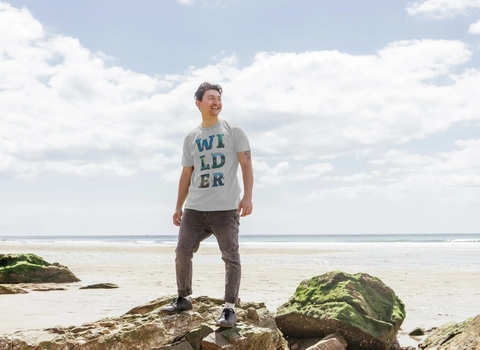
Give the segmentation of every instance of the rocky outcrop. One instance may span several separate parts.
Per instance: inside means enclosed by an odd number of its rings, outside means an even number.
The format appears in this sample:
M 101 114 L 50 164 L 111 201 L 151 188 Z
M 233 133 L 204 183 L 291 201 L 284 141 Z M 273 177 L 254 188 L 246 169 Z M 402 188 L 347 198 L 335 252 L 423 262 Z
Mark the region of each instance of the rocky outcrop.
M 3 294 L 24 294 L 29 293 L 23 289 L 14 286 L 4 285 L 0 285 L 0 295 Z
M 364 273 L 352 275 L 338 271 L 334 271 L 303 281 L 288 302 L 280 306 L 277 311 L 276 321 L 278 328 L 288 337 L 299 338 L 322 337 L 336 332 L 344 337 L 348 344 L 348 350 L 388 350 L 396 338 L 396 334 L 405 317 L 405 307 L 402 301 L 395 295 L 394 291 L 377 278 Z
M 474 318 L 459 323 L 453 322 L 446 323 L 434 330 L 419 346 L 420 349 L 425 350 L 451 350 L 456 349 L 469 350 L 480 349 L 480 314 Z
M 280 350 L 287 349 L 286 342 L 276 326 L 273 315 L 263 303 L 243 303 L 236 308 L 237 318 L 237 325 L 230 329 L 216 329 L 215 324 L 216 318 L 220 315 L 223 305 L 223 300 L 204 297 L 195 298 L 193 306 L 193 310 L 175 314 L 162 313 L 159 308 L 171 302 L 172 297 L 164 297 L 133 309 L 118 318 L 108 318 L 92 323 L 84 324 L 78 327 L 59 327 L 42 330 L 19 332 L 0 337 L 0 350 L 14 349 L 19 350 L 41 349 L 58 350 L 70 349 L 81 350 L 149 350 L 157 349 L 182 350 L 219 349 L 238 350 Z
M 0 350 L 37 350 L 41 349 L 60 350 L 235 350 L 402 350 L 395 337 L 405 315 L 404 306 L 392 290 L 376 278 L 365 274 L 350 275 L 339 271 L 332 272 L 303 281 L 289 301 L 280 307 L 276 316 L 262 303 L 242 303 L 236 308 L 237 324 L 231 329 L 216 328 L 215 323 L 223 308 L 223 300 L 204 297 L 193 299 L 193 310 L 175 314 L 161 313 L 160 308 L 172 300 L 173 296 L 161 298 L 134 308 L 120 317 L 112 317 L 79 326 L 58 327 L 41 330 L 22 331 L 0 336 Z M 426 350 L 480 349 L 480 316 L 460 323 L 448 323 L 436 329 L 419 345 L 419 349 Z M 9 288 L 19 288 L 15 286 L 0 285 L 0 294 Z
M 0 284 L 36 283 L 67 283 L 80 281 L 68 268 L 57 263 L 50 264 L 35 254 L 0 254 Z

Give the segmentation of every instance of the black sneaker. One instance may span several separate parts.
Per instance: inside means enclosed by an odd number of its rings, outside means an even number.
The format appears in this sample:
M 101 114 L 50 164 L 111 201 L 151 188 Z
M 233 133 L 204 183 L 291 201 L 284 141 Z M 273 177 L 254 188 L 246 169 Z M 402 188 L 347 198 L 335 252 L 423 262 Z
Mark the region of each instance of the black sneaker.
M 191 310 L 192 308 L 192 302 L 190 299 L 184 298 L 179 296 L 179 297 L 174 300 L 167 306 L 161 308 L 160 310 L 164 312 L 172 313 L 176 313 L 184 311 Z
M 234 326 L 236 322 L 236 316 L 235 311 L 231 308 L 225 308 L 222 312 L 222 313 L 219 319 L 217 320 L 216 325 L 217 327 L 230 328 Z

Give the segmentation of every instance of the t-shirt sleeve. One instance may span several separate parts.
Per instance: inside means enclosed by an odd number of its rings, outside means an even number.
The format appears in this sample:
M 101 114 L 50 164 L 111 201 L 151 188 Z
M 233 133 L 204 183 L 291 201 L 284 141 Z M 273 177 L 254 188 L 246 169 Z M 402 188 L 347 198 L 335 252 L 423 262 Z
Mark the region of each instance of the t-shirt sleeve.
M 182 165 L 183 167 L 187 167 L 194 166 L 194 162 L 193 155 L 191 149 L 191 141 L 190 143 L 189 138 L 188 136 L 184 139 L 183 150 L 182 161 Z
M 238 127 L 237 127 L 235 131 L 235 152 L 237 153 L 242 152 L 249 151 L 251 150 L 249 140 L 246 134 L 242 128 Z

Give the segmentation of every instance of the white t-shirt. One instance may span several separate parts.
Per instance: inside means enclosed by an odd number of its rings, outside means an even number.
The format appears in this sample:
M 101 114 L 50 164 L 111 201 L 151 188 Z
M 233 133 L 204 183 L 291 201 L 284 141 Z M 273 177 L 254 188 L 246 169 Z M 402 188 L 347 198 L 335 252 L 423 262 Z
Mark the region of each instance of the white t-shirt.
M 240 199 L 241 190 L 237 174 L 239 163 L 237 153 L 241 152 L 250 151 L 249 141 L 244 131 L 238 126 L 219 119 L 218 123 L 211 127 L 204 128 L 200 125 L 188 133 L 184 141 L 182 167 L 194 166 L 185 208 L 201 211 L 216 211 L 237 209 Z

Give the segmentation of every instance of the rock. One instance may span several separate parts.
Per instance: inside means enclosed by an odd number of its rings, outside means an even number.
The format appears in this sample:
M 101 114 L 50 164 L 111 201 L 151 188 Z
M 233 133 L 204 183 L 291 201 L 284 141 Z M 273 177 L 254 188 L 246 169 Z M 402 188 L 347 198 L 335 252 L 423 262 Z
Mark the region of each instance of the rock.
M 181 343 L 176 345 L 168 346 L 164 346 L 157 348 L 149 349 L 152 350 L 194 350 L 190 344 L 189 342 L 185 341 Z
M 326 340 L 322 340 L 316 344 L 304 350 L 344 350 L 347 348 L 346 347 L 342 345 L 339 341 L 334 338 Z
M 133 309 L 120 317 L 103 319 L 96 322 L 84 324 L 78 327 L 58 327 L 42 330 L 19 332 L 8 335 L 0 336 L 0 350 L 7 350 L 11 349 L 22 350 L 44 349 L 55 350 L 73 349 L 78 350 L 158 350 L 162 349 L 177 350 L 223 349 L 236 350 L 287 350 L 286 342 L 282 337 L 274 321 L 274 315 L 267 309 L 263 303 L 241 303 L 237 308 L 237 325 L 231 329 L 218 329 L 214 332 L 216 319 L 220 314 L 223 307 L 223 300 L 204 297 L 200 297 L 193 300 L 193 310 L 175 314 L 162 313 L 159 308 L 170 303 L 174 296 L 159 299 Z
M 302 282 L 288 302 L 280 306 L 277 311 L 276 322 L 279 329 L 287 336 L 298 338 L 322 337 L 336 332 L 344 337 L 349 345 L 348 350 L 388 350 L 396 338 L 396 334 L 405 317 L 405 307 L 403 303 L 390 288 L 377 278 L 361 273 L 352 275 L 339 271 L 333 271 Z
M 0 295 L 5 294 L 24 294 L 29 293 L 23 289 L 13 286 L 4 285 L 0 285 Z
M 311 338 L 292 338 L 286 337 L 287 342 L 288 340 L 288 345 L 290 350 L 303 350 L 315 345 L 323 339 L 323 337 Z
M 425 335 L 425 332 L 423 328 L 418 327 L 416 328 L 409 333 L 409 336 L 421 336 Z
M 474 318 L 459 323 L 451 322 L 446 323 L 434 330 L 419 346 L 420 349 L 427 350 L 445 350 L 456 349 L 469 350 L 480 349 L 480 314 Z
M 341 335 L 337 333 L 333 333 L 325 337 L 319 338 L 300 338 L 296 339 L 290 338 L 288 344 L 290 350 L 342 350 L 346 349 L 348 345 L 346 340 Z
M 68 289 L 61 287 L 53 286 L 43 285 L 45 286 L 36 287 L 31 290 L 34 291 L 43 291 L 41 292 L 48 291 L 63 291 Z
M 264 350 L 287 349 L 287 343 L 283 338 L 276 325 L 274 320 L 274 316 L 266 307 L 264 303 L 242 303 L 236 308 L 237 324 L 231 329 L 220 329 L 204 338 L 201 345 L 203 350 L 208 349 L 251 350 L 261 349 Z M 214 325 L 223 308 L 224 301 L 218 299 L 214 299 L 202 297 L 195 300 L 203 305 L 200 309 L 210 325 Z
M 290 350 L 313 350 L 324 349 L 337 350 L 339 349 L 344 350 L 348 345 L 345 339 L 339 333 L 335 333 L 329 335 L 325 337 L 307 338 L 289 338 L 287 337 Z M 337 339 L 334 341 L 330 340 L 332 339 Z M 339 345 L 342 348 L 338 348 Z
M 98 283 L 100 284 L 95 284 L 82 287 L 78 288 L 81 289 L 110 289 L 119 288 L 118 285 L 111 283 Z
M 404 306 L 395 293 L 378 279 L 365 274 L 350 275 L 339 271 L 334 271 L 302 282 L 290 300 L 279 308 L 276 318 L 263 303 L 242 303 L 236 308 L 237 324 L 231 329 L 216 328 L 215 323 L 223 308 L 223 300 L 199 296 L 193 300 L 193 310 L 175 314 L 162 313 L 159 308 L 170 303 L 174 296 L 160 298 L 132 309 L 120 317 L 107 318 L 79 326 L 59 327 L 21 332 L 0 336 L 0 350 L 28 350 L 38 349 L 61 350 L 68 349 L 85 350 L 288 350 L 287 338 L 291 349 L 300 350 L 362 350 L 401 350 L 395 342 L 395 336 L 405 316 Z M 116 286 L 110 284 L 98 284 L 81 288 L 102 288 Z M 36 256 L 29 255 L 30 262 L 38 258 L 40 263 L 50 265 Z M 286 335 L 284 340 L 281 330 Z
M 68 268 L 57 263 L 50 264 L 35 254 L 0 254 L 0 283 L 7 284 L 30 283 L 63 283 L 76 282 L 80 281 Z
M 188 332 L 185 336 L 181 336 L 178 340 L 174 340 L 170 345 L 152 349 L 149 350 L 202 350 L 202 342 L 203 338 L 207 336 L 215 330 L 207 326 L 201 326 L 201 327 L 192 331 Z
M 235 326 L 229 329 L 222 329 L 210 334 L 205 338 L 203 340 L 201 350 L 218 350 L 225 349 L 248 350 L 262 349 L 263 350 L 274 350 L 278 348 L 278 344 L 276 340 L 272 335 L 272 330 L 258 327 L 250 324 L 238 323 Z
M 392 343 L 392 344 L 389 350 L 413 350 L 409 348 L 411 347 L 403 348 L 401 347 L 400 344 L 397 339 Z M 415 350 L 417 349 L 415 348 L 412 349 Z
M 346 349 L 348 345 L 346 341 L 341 335 L 337 334 L 331 334 L 320 341 L 314 345 L 310 346 L 305 350 L 344 350 Z
M 191 346 L 192 346 L 193 350 L 201 350 L 202 348 L 202 343 L 203 339 L 214 331 L 211 327 L 203 325 L 203 326 L 196 330 L 190 332 L 185 335 L 185 338 Z

